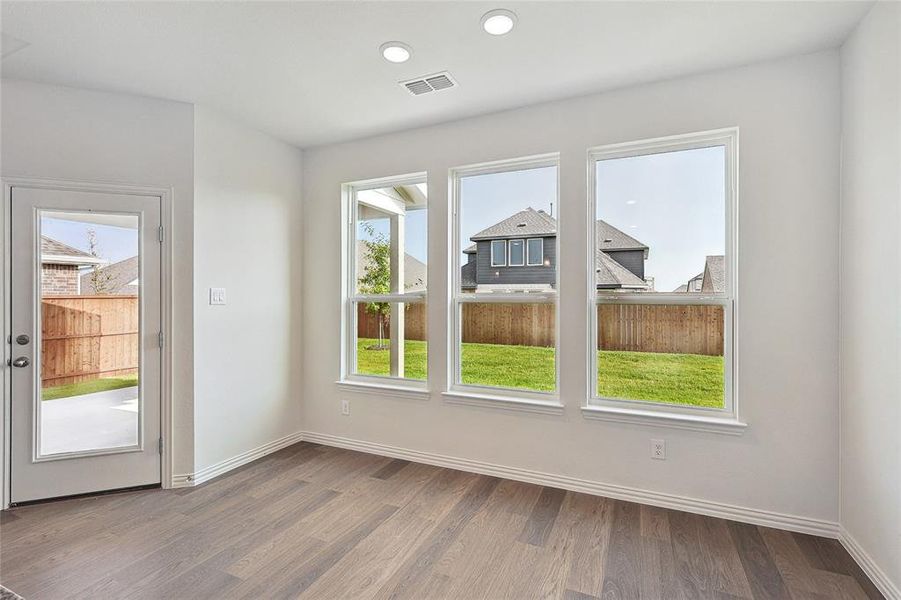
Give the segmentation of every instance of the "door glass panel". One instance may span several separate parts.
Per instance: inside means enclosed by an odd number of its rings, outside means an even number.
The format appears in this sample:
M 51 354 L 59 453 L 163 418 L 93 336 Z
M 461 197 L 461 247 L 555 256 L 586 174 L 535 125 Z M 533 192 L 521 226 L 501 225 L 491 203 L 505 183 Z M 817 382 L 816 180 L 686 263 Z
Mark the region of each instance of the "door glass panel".
M 135 215 L 39 211 L 40 249 L 39 263 L 40 321 L 40 367 L 37 371 L 39 390 L 35 409 L 39 456 L 98 451 L 138 446 L 140 426 L 140 301 L 139 218 Z

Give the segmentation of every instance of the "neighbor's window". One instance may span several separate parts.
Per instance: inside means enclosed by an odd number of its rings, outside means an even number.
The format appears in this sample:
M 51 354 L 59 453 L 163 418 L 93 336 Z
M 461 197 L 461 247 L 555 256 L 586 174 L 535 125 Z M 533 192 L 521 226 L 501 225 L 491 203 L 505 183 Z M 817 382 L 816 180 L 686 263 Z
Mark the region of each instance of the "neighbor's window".
M 590 260 L 592 275 L 592 378 L 596 384 L 594 402 L 604 405 L 663 408 L 672 411 L 717 414 L 735 411 L 731 396 L 735 265 L 733 220 L 734 132 L 728 131 L 598 149 L 591 153 L 594 179 L 595 219 L 590 228 L 594 246 Z
M 509 243 L 509 253 L 510 255 L 509 266 L 524 266 L 524 240 L 511 240 Z
M 490 250 L 491 254 L 491 266 L 506 266 L 506 252 L 507 244 L 506 240 L 495 240 L 491 242 Z
M 427 190 L 424 175 L 392 181 L 346 186 L 349 216 L 349 225 L 346 272 L 347 280 L 345 379 L 393 380 L 401 384 L 425 380 L 427 375 L 426 301 L 427 281 Z
M 553 210 L 557 203 L 557 156 L 551 156 L 454 171 L 454 237 L 457 249 L 453 260 L 454 278 L 451 349 L 451 391 L 527 397 L 531 400 L 550 400 L 557 387 L 556 347 L 557 273 L 556 267 L 557 223 Z
M 533 238 L 528 240 L 527 244 L 527 264 L 530 266 L 539 266 L 543 264 L 544 257 L 543 256 L 543 238 Z

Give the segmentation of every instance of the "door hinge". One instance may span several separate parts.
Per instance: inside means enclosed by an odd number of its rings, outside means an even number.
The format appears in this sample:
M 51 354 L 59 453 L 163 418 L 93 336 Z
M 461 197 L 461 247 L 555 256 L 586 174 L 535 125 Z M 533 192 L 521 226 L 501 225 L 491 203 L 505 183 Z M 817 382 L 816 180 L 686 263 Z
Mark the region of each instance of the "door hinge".
M 162 455 L 163 453 L 163 440 L 161 436 L 158 440 L 158 453 Z
M 161 244 L 164 240 L 164 228 L 161 224 L 158 229 L 158 239 Z
M 158 336 L 158 345 L 161 350 L 164 346 L 164 335 L 163 331 L 159 331 Z

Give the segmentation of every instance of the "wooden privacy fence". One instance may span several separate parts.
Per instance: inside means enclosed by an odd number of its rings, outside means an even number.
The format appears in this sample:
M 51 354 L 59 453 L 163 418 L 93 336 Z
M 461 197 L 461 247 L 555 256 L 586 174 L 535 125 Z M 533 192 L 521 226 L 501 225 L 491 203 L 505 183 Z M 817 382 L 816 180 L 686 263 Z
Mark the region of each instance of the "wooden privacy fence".
M 119 296 L 46 296 L 42 298 L 42 346 L 41 367 L 42 388 L 100 378 L 121 376 L 136 373 L 139 366 L 139 304 L 137 295 Z
M 604 350 L 715 355 L 723 355 L 724 331 L 723 308 L 717 305 L 665 305 L 605 304 L 598 306 L 598 348 Z M 541 346 L 550 347 L 555 343 L 555 310 L 552 304 L 516 304 L 468 303 L 463 305 L 461 324 L 463 342 L 476 343 Z M 405 340 L 425 340 L 425 304 L 407 304 L 405 323 Z M 358 309 L 358 337 L 378 338 L 378 323 L 376 315 L 366 311 L 363 304 Z M 385 338 L 389 336 L 390 325 L 384 331 Z

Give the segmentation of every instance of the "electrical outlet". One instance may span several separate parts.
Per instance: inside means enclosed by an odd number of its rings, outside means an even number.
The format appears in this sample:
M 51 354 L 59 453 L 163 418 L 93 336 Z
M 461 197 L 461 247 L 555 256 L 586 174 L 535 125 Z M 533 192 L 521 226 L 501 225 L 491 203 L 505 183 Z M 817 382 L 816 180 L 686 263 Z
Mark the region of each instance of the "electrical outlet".
M 209 288 L 209 305 L 226 305 L 226 292 L 225 288 Z
M 658 460 L 666 460 L 666 449 L 665 440 L 661 439 L 651 439 L 651 458 Z
M 345 416 L 349 416 L 350 415 L 350 411 L 349 400 L 343 399 L 341 402 L 341 414 Z

